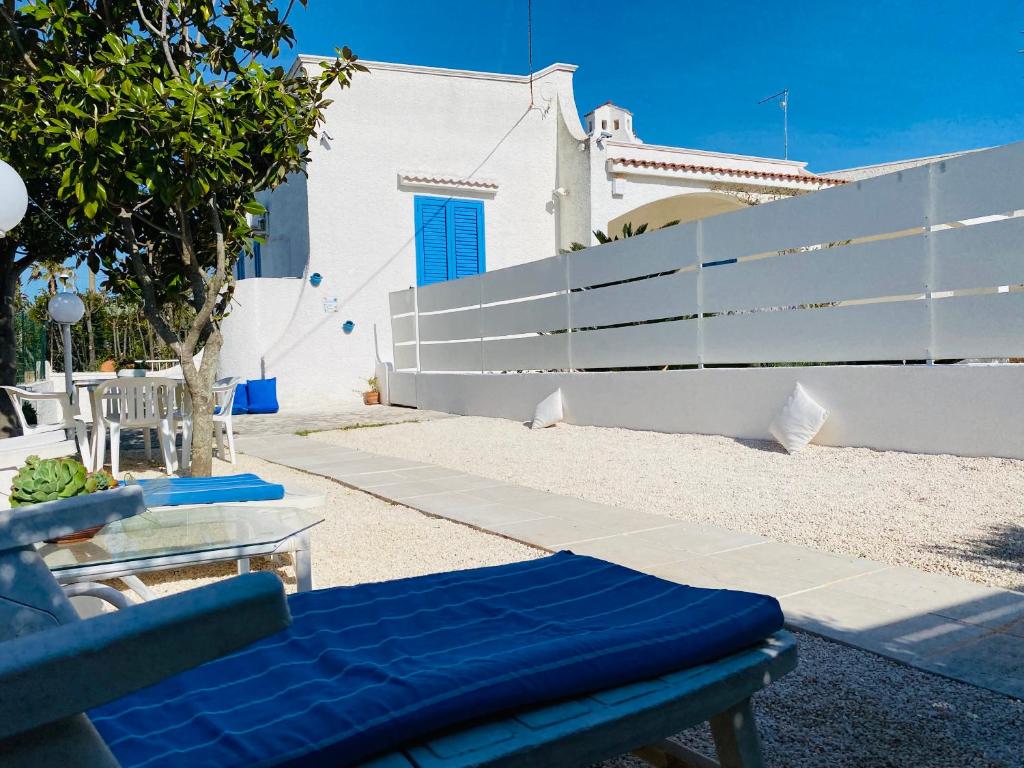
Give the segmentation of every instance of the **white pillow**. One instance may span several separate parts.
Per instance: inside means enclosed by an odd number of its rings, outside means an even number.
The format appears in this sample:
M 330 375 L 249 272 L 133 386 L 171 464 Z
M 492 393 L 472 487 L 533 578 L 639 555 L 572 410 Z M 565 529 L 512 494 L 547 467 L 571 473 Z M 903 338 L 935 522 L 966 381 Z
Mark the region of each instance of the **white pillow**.
M 531 425 L 531 429 L 543 428 L 551 426 L 563 420 L 563 408 L 561 390 L 557 390 L 540 402 L 537 406 L 535 410 L 534 418 Z
M 829 416 L 829 411 L 816 402 L 798 382 L 782 409 L 770 426 L 770 432 L 789 453 L 795 453 L 807 446 L 819 431 Z

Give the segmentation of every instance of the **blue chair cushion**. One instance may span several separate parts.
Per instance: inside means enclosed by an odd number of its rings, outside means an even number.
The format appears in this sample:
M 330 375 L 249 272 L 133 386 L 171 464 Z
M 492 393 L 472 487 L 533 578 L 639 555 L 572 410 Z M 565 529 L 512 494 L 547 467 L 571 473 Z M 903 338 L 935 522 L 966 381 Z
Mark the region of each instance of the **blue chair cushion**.
M 779 602 L 768 596 L 679 585 L 592 558 L 564 552 L 532 561 L 345 588 L 326 589 L 289 596 L 292 626 L 236 652 L 91 711 L 91 719 L 122 766 L 190 765 L 195 766 L 348 766 L 441 729 L 493 715 L 653 677 L 717 659 L 759 642 L 783 626 Z
M 284 498 L 285 492 L 283 485 L 268 482 L 253 474 L 238 474 L 226 476 L 199 478 L 186 478 L 172 477 L 136 481 L 143 491 L 144 501 L 147 507 L 275 500 Z
M 247 381 L 247 402 L 248 414 L 258 414 L 275 413 L 279 410 L 276 391 L 276 378 L 252 380 Z
M 236 385 L 232 407 L 232 415 L 248 413 L 248 391 L 246 382 L 240 382 Z

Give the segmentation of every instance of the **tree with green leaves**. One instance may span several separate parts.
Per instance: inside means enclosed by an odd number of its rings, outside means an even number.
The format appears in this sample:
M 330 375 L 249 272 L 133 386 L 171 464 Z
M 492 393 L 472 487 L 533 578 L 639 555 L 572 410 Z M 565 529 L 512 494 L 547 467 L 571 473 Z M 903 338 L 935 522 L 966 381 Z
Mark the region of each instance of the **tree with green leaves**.
M 29 279 L 33 281 L 41 281 L 47 284 L 47 295 L 53 297 L 58 291 L 59 283 L 66 278 L 68 270 L 63 260 L 51 258 L 44 258 L 34 262 L 29 268 Z
M 206 475 L 212 470 L 213 386 L 222 341 L 220 322 L 231 305 L 233 261 L 254 241 L 249 215 L 263 212 L 253 193 L 282 184 L 291 173 L 302 172 L 329 101 L 324 95 L 331 85 L 348 86 L 354 73 L 365 70 L 347 48 L 318 70 L 290 78 L 284 68 L 264 63 L 295 42 L 293 31 L 273 0 L 0 0 L 3 18 L 19 55 L 13 77 L 1 83 L 0 132 L 15 131 L 22 139 L 44 145 L 58 179 L 58 196 L 72 204 L 74 217 L 100 225 L 95 251 L 113 291 L 138 297 L 154 330 L 179 358 L 194 410 L 193 474 Z M 193 318 L 183 331 L 170 322 L 169 308 L 190 304 Z M 201 348 L 204 357 L 198 366 L 193 358 Z
M 0 156 L 16 169 L 23 178 L 32 201 L 22 222 L 0 239 L 0 386 L 17 384 L 17 358 L 16 309 L 22 275 L 41 264 L 40 277 L 56 280 L 56 269 L 68 259 L 74 261 L 85 257 L 91 242 L 91 227 L 87 224 L 66 226 L 63 222 L 70 212 L 70 206 L 57 195 L 59 178 L 54 178 L 43 146 L 16 140 L 19 136 L 9 134 L 0 127 Z M 0 439 L 18 435 L 18 423 L 9 398 L 0 394 Z M 0 92 L 8 93 L 4 85 L 11 61 L 4 47 L 5 41 L 0 36 Z

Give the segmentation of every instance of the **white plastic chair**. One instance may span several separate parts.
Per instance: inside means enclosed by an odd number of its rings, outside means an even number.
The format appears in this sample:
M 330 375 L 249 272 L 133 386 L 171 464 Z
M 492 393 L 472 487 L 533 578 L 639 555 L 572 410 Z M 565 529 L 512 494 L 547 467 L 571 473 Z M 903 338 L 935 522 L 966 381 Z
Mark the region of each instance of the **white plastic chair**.
M 175 382 L 168 379 L 153 377 L 119 378 L 104 382 L 95 389 L 92 396 L 94 424 L 95 467 L 103 467 L 105 456 L 106 430 L 110 430 L 111 472 L 116 476 L 119 470 L 120 433 L 125 429 L 139 429 L 143 432 L 145 455 L 150 458 L 151 429 L 157 429 L 159 443 L 167 474 L 172 474 L 177 465 L 174 449 L 174 433 L 171 409 Z
M 63 392 L 36 392 L 13 386 L 2 386 L 11 401 L 22 432 L 22 438 L 11 438 L 14 442 L 5 441 L 0 447 L 4 452 L 13 451 L 16 444 L 47 446 L 44 450 L 50 457 L 71 455 L 75 453 L 75 444 L 87 470 L 92 472 L 93 452 L 90 442 L 87 423 L 81 418 L 77 405 L 73 405 L 68 394 Z M 61 413 L 59 421 L 30 425 L 25 417 L 24 405 L 35 403 L 57 403 Z M 59 431 L 64 433 L 63 441 L 54 434 L 54 439 L 24 439 L 39 435 L 46 435 Z
M 13 406 L 23 435 L 30 435 L 70 428 L 74 427 L 74 413 L 68 394 L 63 392 L 37 392 L 13 386 L 3 386 Z M 31 405 L 37 402 L 41 403 L 50 402 L 55 402 L 59 405 L 61 412 L 61 417 L 59 421 L 46 423 L 41 422 L 44 415 L 40 414 L 40 423 L 33 425 L 29 424 L 24 412 L 24 405 Z
M 233 377 L 217 380 L 213 387 L 214 403 L 213 419 L 215 432 L 215 445 L 218 457 L 224 460 L 224 449 L 225 435 L 232 465 L 236 463 L 236 456 L 233 431 L 232 414 L 233 402 L 237 385 L 241 382 L 240 378 Z M 187 466 L 191 459 L 191 447 L 193 435 L 193 405 L 184 386 L 180 386 L 177 393 L 177 400 L 173 417 L 174 423 L 181 426 L 182 436 L 181 467 Z
M 233 431 L 232 416 L 233 402 L 237 385 L 241 382 L 239 378 L 232 377 L 216 381 L 213 391 L 215 402 L 215 408 L 213 418 L 217 451 L 219 458 L 224 459 L 223 444 L 225 433 L 229 451 L 231 464 L 236 464 L 236 456 Z

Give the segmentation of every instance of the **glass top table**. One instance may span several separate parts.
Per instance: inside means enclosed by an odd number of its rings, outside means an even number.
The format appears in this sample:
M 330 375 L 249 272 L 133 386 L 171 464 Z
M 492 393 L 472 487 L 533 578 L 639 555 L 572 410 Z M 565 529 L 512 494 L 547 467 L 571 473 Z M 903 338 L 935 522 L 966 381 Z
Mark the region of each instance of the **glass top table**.
M 241 571 L 248 570 L 248 557 L 291 552 L 294 559 L 298 591 L 312 589 L 311 559 L 309 530 L 324 520 L 323 515 L 314 510 L 272 506 L 238 506 L 213 504 L 200 507 L 150 509 L 143 513 L 107 524 L 90 539 L 81 542 L 39 545 L 39 554 L 60 583 L 68 584 L 134 576 L 139 573 L 221 561 L 237 560 Z

